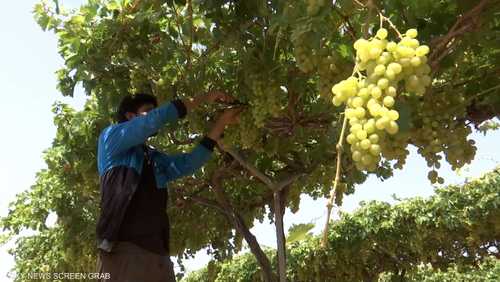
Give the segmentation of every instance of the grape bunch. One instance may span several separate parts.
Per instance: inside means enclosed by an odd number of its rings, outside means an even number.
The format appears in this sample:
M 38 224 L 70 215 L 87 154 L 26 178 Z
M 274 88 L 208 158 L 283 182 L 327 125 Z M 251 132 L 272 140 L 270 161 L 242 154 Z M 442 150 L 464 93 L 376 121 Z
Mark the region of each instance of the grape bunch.
M 399 95 L 410 95 L 423 96 L 431 83 L 430 73 L 431 69 L 427 63 L 427 55 L 430 51 L 428 46 L 421 44 L 416 38 L 418 34 L 417 29 L 409 29 L 399 42 L 387 41 L 388 31 L 382 27 L 377 32 L 375 37 L 368 40 L 360 39 L 353 44 L 356 51 L 356 64 L 352 76 L 336 84 L 332 88 L 333 97 L 332 101 L 334 105 L 339 106 L 346 103 L 345 115 L 349 122 L 349 133 L 345 139 L 351 146 L 352 159 L 359 170 L 375 171 L 382 156 L 397 159 L 404 159 L 407 154 L 406 147 L 390 148 L 385 144 L 388 139 L 395 139 L 394 137 L 399 131 L 398 121 L 399 113 L 394 107 Z M 407 139 L 401 139 L 400 143 L 405 143 Z
M 324 0 L 308 0 L 307 3 L 307 13 L 309 16 L 313 16 L 316 15 L 325 4 L 326 1 Z
M 294 49 L 294 55 L 296 59 L 298 67 L 302 72 L 307 73 L 313 71 L 314 67 L 314 60 L 311 54 L 310 50 L 307 49 L 306 46 L 301 44 L 302 43 L 297 43 Z
M 471 128 L 466 124 L 467 106 L 465 102 L 464 94 L 459 92 L 451 96 L 440 93 L 433 93 L 433 95 L 427 95 L 420 101 L 414 105 L 415 111 L 417 113 L 414 117 L 415 128 L 410 131 L 412 143 L 418 148 L 418 153 L 426 159 L 428 166 L 433 168 L 428 174 L 429 180 L 434 183 L 444 184 L 444 179 L 440 177 L 435 169 L 439 169 L 441 160 L 444 156 L 446 160 L 451 166 L 452 169 L 455 170 L 471 162 L 476 152 L 475 141 L 466 139 L 472 132 Z

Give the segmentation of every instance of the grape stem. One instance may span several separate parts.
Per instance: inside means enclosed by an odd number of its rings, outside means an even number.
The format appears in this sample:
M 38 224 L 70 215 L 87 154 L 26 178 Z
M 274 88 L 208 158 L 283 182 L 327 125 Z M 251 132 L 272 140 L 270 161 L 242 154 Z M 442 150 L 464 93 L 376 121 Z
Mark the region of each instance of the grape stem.
M 339 140 L 336 146 L 337 154 L 336 174 L 332 190 L 330 192 L 330 196 L 327 205 L 327 214 L 325 226 L 323 231 L 322 246 L 326 248 L 328 240 L 328 232 L 330 220 L 331 212 L 333 205 L 335 196 L 335 192 L 337 188 L 340 178 L 341 164 L 341 160 L 343 148 L 343 143 L 344 133 L 347 126 L 347 118 L 344 111 L 343 123 L 340 135 Z
M 359 78 L 365 78 L 365 76 L 363 76 L 359 70 L 358 65 L 357 63 L 356 63 L 353 69 L 353 71 L 351 75 L 351 76 L 355 76 L 353 75 L 357 74 Z
M 386 21 L 390 26 L 398 35 L 399 39 L 402 39 L 402 35 L 396 27 L 389 18 L 385 16 L 379 11 L 379 16 L 381 20 L 381 22 L 382 24 L 382 21 Z

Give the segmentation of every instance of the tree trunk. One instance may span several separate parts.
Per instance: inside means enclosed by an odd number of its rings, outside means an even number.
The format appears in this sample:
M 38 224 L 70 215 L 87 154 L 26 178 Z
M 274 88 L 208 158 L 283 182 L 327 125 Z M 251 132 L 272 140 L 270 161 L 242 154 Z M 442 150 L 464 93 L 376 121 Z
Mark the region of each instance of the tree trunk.
M 283 223 L 284 211 L 285 211 L 284 206 L 284 198 L 283 200 L 284 195 L 283 191 L 278 191 L 274 193 L 274 204 L 275 220 L 277 243 L 278 265 L 278 274 L 280 282 L 286 282 L 286 242 Z
M 224 213 L 228 219 L 234 226 L 237 232 L 239 232 L 245 239 L 248 244 L 253 255 L 255 256 L 264 276 L 263 278 L 265 282 L 272 282 L 276 281 L 276 277 L 272 270 L 271 264 L 269 260 L 261 248 L 255 236 L 251 233 L 249 229 L 246 225 L 243 219 L 239 214 L 231 205 L 228 200 L 221 185 L 219 177 L 215 175 L 212 179 L 212 187 L 215 193 L 216 200 L 221 206 L 224 209 L 225 213 Z

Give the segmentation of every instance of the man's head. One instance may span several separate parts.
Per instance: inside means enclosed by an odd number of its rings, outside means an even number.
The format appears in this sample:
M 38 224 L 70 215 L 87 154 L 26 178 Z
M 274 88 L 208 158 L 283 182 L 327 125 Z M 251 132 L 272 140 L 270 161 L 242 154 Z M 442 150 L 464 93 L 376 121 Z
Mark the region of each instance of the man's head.
M 140 93 L 133 95 L 129 95 L 123 98 L 119 106 L 117 113 L 117 120 L 119 123 L 128 121 L 132 119 L 137 116 L 146 114 L 148 112 L 158 106 L 157 100 L 155 96 L 148 94 Z

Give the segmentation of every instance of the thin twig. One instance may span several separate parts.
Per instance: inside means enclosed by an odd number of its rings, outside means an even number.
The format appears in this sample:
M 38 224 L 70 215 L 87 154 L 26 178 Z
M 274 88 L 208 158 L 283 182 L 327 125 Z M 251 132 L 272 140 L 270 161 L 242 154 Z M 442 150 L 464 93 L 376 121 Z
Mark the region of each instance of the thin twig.
M 397 28 L 388 17 L 384 16 L 379 10 L 379 14 L 380 18 L 384 20 L 389 23 L 390 27 L 398 34 L 399 39 L 402 39 L 403 37 L 402 35 Z
M 364 8 L 367 7 L 365 5 L 358 0 L 353 0 L 353 2 Z
M 344 133 L 347 126 L 347 118 L 344 113 L 344 118 L 340 135 L 339 140 L 336 147 L 337 151 L 337 155 L 336 174 L 334 182 L 333 188 L 330 193 L 330 197 L 327 204 L 327 216 L 325 226 L 323 231 L 323 235 L 322 246 L 325 247 L 327 246 L 329 225 L 331 212 L 333 206 L 336 188 L 340 180 L 341 162 L 342 153 L 343 149 L 343 145 Z
M 202 205 L 215 209 L 221 213 L 225 214 L 226 215 L 231 216 L 231 214 L 222 207 L 218 202 L 207 199 L 203 197 L 197 196 L 190 196 L 192 197 L 187 197 L 188 200 L 191 200 Z

